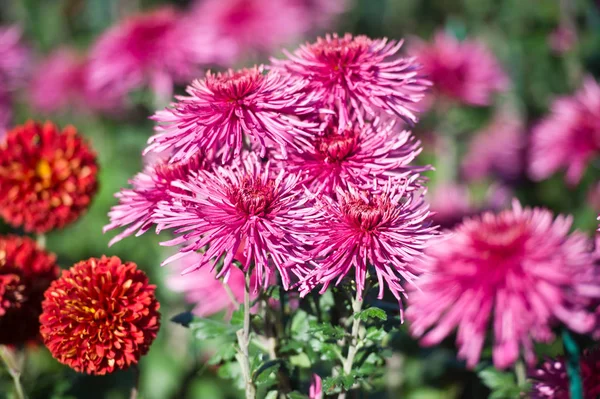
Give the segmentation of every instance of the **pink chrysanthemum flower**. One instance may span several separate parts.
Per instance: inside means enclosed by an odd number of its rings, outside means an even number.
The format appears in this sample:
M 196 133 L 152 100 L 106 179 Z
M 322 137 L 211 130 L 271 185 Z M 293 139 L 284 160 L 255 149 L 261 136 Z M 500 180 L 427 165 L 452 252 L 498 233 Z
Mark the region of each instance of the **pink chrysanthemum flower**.
M 155 222 L 154 213 L 160 201 L 170 201 L 170 190 L 178 190 L 171 185 L 175 181 L 187 179 L 191 172 L 195 172 L 207 168 L 209 164 L 201 154 L 197 154 L 196 156 L 185 162 L 170 164 L 166 160 L 146 167 L 145 171 L 138 173 L 130 182 L 131 188 L 124 189 L 114 196 L 119 199 L 119 204 L 113 207 L 109 213 L 110 223 L 103 228 L 104 232 L 117 228 L 126 227 L 124 231 L 113 238 L 108 244 L 111 245 L 134 233 L 138 236 L 142 235 L 152 227 Z
M 353 37 L 350 33 L 340 37 L 335 34 L 318 38 L 316 42 L 303 45 L 292 54 L 286 51 L 287 60 L 272 60 L 275 68 L 310 81 L 307 91 L 315 93 L 324 106 L 338 109 L 340 127 L 344 127 L 353 111 L 363 123 L 364 114 L 375 115 L 381 110 L 400 117 L 411 124 L 418 120 L 414 112 L 416 103 L 422 99 L 429 83 L 419 76 L 419 67 L 413 58 L 401 58 L 396 56 L 404 42 L 387 41 L 388 39 L 371 39 L 365 36 Z
M 282 167 L 287 171 L 303 174 L 304 179 L 303 183 L 313 192 L 323 194 L 334 194 L 337 188 L 350 183 L 359 186 L 367 185 L 376 177 L 383 178 L 400 177 L 428 169 L 409 165 L 421 151 L 420 142 L 416 140 L 409 131 L 398 131 L 395 121 L 384 122 L 377 119 L 362 126 L 355 121 L 346 125 L 344 129 L 338 129 L 337 122 L 330 120 L 322 135 L 312 136 L 300 151 L 290 151 L 288 158 L 282 161 Z
M 530 370 L 529 377 L 533 382 L 530 393 L 530 399 L 570 399 L 569 385 L 569 381 L 565 359 L 561 357 L 556 359 L 548 359 L 537 369 Z M 597 399 L 600 395 L 600 350 L 595 349 L 585 351 L 580 360 L 580 371 L 583 387 L 583 399 Z
M 465 359 L 470 368 L 478 363 L 490 323 L 493 327 L 493 360 L 496 368 L 505 368 L 516 362 L 522 349 L 526 361 L 530 364 L 535 360 L 533 341 L 549 341 L 553 339 L 552 327 L 555 321 L 560 321 L 579 333 L 588 332 L 594 325 L 594 317 L 574 305 L 581 282 L 577 276 L 593 266 L 589 242 L 585 235 L 577 232 L 569 235 L 572 218 L 560 216 L 554 220 L 549 210 L 524 208 L 515 200 L 512 209 L 496 214 L 488 213 L 466 220 L 454 230 L 450 238 L 429 249 L 423 266 L 429 272 L 419 280 L 420 291 L 412 293 L 407 315 L 412 322 L 411 331 L 417 337 L 423 336 L 421 343 L 425 345 L 436 345 L 458 327 L 457 343 L 459 347 L 459 357 Z
M 273 272 L 273 264 L 280 273 L 283 286 L 287 289 L 290 283 L 289 270 L 299 275 L 300 271 L 294 265 L 305 260 L 302 247 L 311 233 L 306 227 L 309 220 L 314 217 L 315 211 L 307 205 L 308 199 L 301 195 L 298 175 L 281 172 L 275 175 L 267 163 L 262 165 L 256 154 L 252 153 L 230 166 L 214 168 L 214 172 L 200 171 L 192 174 L 192 179 L 172 183 L 178 190 L 172 192 L 173 201 L 160 203 L 155 219 L 160 229 L 174 228 L 178 237 L 162 244 L 167 245 L 185 245 L 178 254 L 166 260 L 166 263 L 208 246 L 201 259 L 186 271 L 198 269 L 209 263 L 213 268 L 221 258 L 224 264 L 216 276 L 227 282 L 231 271 L 233 259 L 240 247 L 244 247 L 242 266 L 247 273 L 253 264 L 257 280 L 255 288 L 259 285 L 267 286 Z
M 21 38 L 21 29 L 16 26 L 0 27 L 0 138 L 11 128 L 12 118 L 12 95 L 14 91 L 22 85 L 28 73 L 29 50 L 23 44 Z
M 550 115 L 541 121 L 533 130 L 531 140 L 531 148 L 529 168 L 529 175 L 536 180 L 544 180 L 560 169 L 566 168 L 566 175 L 565 180 L 570 184 L 578 184 L 589 162 L 600 153 L 600 86 L 593 78 L 589 77 L 584 80 L 583 86 L 575 95 L 568 97 L 562 97 L 554 101 Z
M 517 116 L 507 113 L 499 113 L 486 128 L 476 134 L 470 143 L 468 151 L 462 162 L 462 174 L 468 180 L 481 180 L 487 177 L 498 178 L 504 181 L 513 181 L 519 178 L 524 168 L 524 152 L 526 144 L 526 138 L 523 125 Z
M 297 146 L 302 140 L 301 135 L 310 135 L 310 129 L 316 129 L 313 124 L 300 121 L 296 116 L 314 112 L 311 95 L 301 95 L 298 91 L 306 86 L 301 80 L 289 79 L 273 71 L 265 73 L 262 66 L 253 68 L 214 74 L 208 71 L 205 79 L 194 81 L 187 89 L 189 96 L 181 96 L 171 107 L 157 113 L 154 118 L 159 124 L 156 135 L 150 139 L 150 144 L 145 152 L 161 152 L 169 149 L 173 150 L 173 161 L 185 160 L 201 149 L 205 151 L 217 150 L 225 162 L 233 156 L 238 157 L 242 149 L 245 134 L 265 152 L 267 145 L 277 144 L 285 154 L 286 145 Z
M 357 189 L 350 186 L 345 190 L 338 188 L 336 201 L 327 196 L 318 197 L 315 208 L 319 209 L 320 215 L 311 226 L 311 231 L 315 234 L 313 257 L 316 268 L 311 271 L 300 284 L 301 297 L 305 295 L 317 285 L 322 285 L 320 292 L 324 292 L 333 281 L 337 285 L 354 269 L 354 279 L 358 294 L 362 295 L 368 271 L 371 267 L 379 283 L 379 297 L 381 298 L 386 287 L 400 303 L 405 291 L 402 285 L 406 282 L 412 284 L 421 271 L 417 266 L 417 262 L 421 257 L 425 247 L 437 233 L 436 228 L 428 221 L 429 211 L 421 189 L 415 182 L 419 179 L 417 174 L 403 181 L 389 180 L 382 186 L 373 186 L 366 190 Z
M 43 112 L 50 113 L 65 109 L 69 107 L 73 107 L 79 110 L 85 109 L 92 110 L 114 110 L 123 105 L 123 98 L 109 96 L 110 93 L 104 93 L 92 89 L 89 82 L 88 73 L 88 60 L 83 56 L 78 55 L 74 50 L 67 48 L 60 48 L 48 56 L 35 70 L 30 88 L 31 103 L 37 109 Z
M 173 82 L 187 82 L 198 73 L 198 66 L 218 61 L 217 52 L 225 49 L 217 42 L 213 41 L 213 36 L 197 21 L 170 7 L 164 7 L 152 11 L 128 17 L 120 23 L 110 29 L 101 36 L 90 52 L 90 82 L 94 90 L 108 90 L 116 96 L 121 96 L 147 85 L 163 100 L 171 97 Z
M 484 44 L 474 40 L 459 41 L 454 37 L 442 31 L 435 34 L 432 44 L 419 41 L 415 42 L 410 49 L 411 54 L 417 57 L 418 62 L 422 63 L 425 76 L 432 81 L 435 91 L 448 98 L 468 104 L 478 106 L 486 106 L 491 104 L 494 93 L 505 91 L 508 87 L 509 81 L 494 55 L 490 52 Z
M 323 392 L 322 381 L 321 377 L 317 374 L 313 374 L 311 379 L 311 383 L 309 389 L 309 398 L 312 399 L 323 399 Z
M 310 15 L 305 7 L 297 1 L 283 0 L 200 0 L 191 11 L 196 17 L 197 23 L 209 27 L 232 52 L 238 58 L 259 53 L 268 54 L 286 44 L 293 43 L 309 30 L 311 23 Z
M 239 303 L 243 303 L 244 297 L 245 275 L 238 267 L 232 267 L 227 283 L 217 279 L 215 271 L 208 268 L 201 268 L 190 273 L 183 273 L 202 260 L 202 254 L 192 253 L 179 261 L 179 266 L 174 269 L 175 272 L 167 277 L 166 284 L 172 291 L 183 293 L 186 301 L 194 306 L 192 311 L 196 316 L 207 317 L 226 310 L 228 316 L 239 307 Z M 234 256 L 236 260 L 243 261 L 243 248 Z M 225 283 L 229 288 L 229 294 L 225 287 Z

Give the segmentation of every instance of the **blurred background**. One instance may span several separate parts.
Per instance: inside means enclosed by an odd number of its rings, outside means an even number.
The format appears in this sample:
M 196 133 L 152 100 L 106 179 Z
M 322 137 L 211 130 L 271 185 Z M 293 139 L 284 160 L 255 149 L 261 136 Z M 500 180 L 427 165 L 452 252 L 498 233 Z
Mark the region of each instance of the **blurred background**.
M 182 398 L 235 398 L 243 396 L 229 380 L 219 378 L 220 370 L 206 363 L 212 344 L 194 340 L 186 329 L 168 319 L 193 307 L 178 293 L 169 290 L 164 280 L 174 271 L 159 266 L 168 254 L 158 243 L 164 238 L 150 233 L 138 238 L 128 238 L 109 248 L 108 243 L 115 233 L 102 234 L 110 207 L 116 204 L 115 193 L 145 165 L 140 154 L 154 128 L 149 116 L 169 102 L 172 93 L 183 93 L 190 74 L 200 77 L 207 68 L 218 70 L 268 63 L 269 56 L 281 57 L 283 48 L 290 50 L 327 32 L 349 33 L 406 40 L 404 54 L 419 53 L 434 40 L 477 41 L 485 53 L 474 50 L 468 54 L 482 69 L 497 68 L 502 79 L 488 100 L 474 102 L 435 91 L 414 131 L 425 147 L 418 164 L 433 164 L 437 171 L 430 173 L 430 199 L 438 222 L 449 228 L 464 216 L 506 206 L 514 195 L 527 205 L 545 205 L 554 211 L 574 214 L 576 228 L 593 234 L 600 205 L 597 164 L 587 168 L 576 184 L 566 181 L 561 171 L 538 183 L 531 180 L 527 171 L 531 132 L 557 96 L 573 94 L 581 85 L 585 76 L 600 74 L 600 10 L 594 1 L 579 0 L 200 0 L 0 0 L 0 26 L 14 28 L 27 52 L 17 84 L 1 95 L 6 128 L 30 119 L 50 119 L 62 125 L 73 124 L 88 138 L 98 155 L 101 168 L 100 189 L 89 212 L 75 224 L 47 236 L 47 248 L 57 254 L 61 267 L 69 267 L 78 260 L 105 254 L 136 262 L 157 286 L 164 324 L 148 355 L 141 360 L 143 397 L 149 399 Z M 157 60 L 144 60 L 143 73 L 115 91 L 118 102 L 100 101 L 87 93 L 86 68 L 97 61 L 118 65 L 122 54 L 100 38 L 126 18 L 167 6 L 179 25 L 167 42 L 154 46 L 156 59 L 176 59 L 171 50 L 184 42 L 202 49 L 193 61 L 199 69 L 166 77 L 148 72 Z M 474 372 L 468 372 L 454 357 L 453 344 L 423 351 L 408 336 L 405 331 L 393 339 L 386 378 L 372 397 L 402 397 L 414 399 L 485 398 L 490 391 Z M 44 347 L 30 349 L 23 379 L 31 398 L 127 398 L 134 374 L 125 371 L 103 377 L 89 377 L 73 372 L 52 359 Z M 151 46 L 160 40 L 160 24 L 137 35 Z M 446 44 L 442 60 L 461 63 L 451 44 Z M 0 397 L 10 390 L 10 377 L 0 373 Z M 544 346 L 539 352 L 553 354 L 556 348 Z M 497 65 L 488 64 L 490 57 Z

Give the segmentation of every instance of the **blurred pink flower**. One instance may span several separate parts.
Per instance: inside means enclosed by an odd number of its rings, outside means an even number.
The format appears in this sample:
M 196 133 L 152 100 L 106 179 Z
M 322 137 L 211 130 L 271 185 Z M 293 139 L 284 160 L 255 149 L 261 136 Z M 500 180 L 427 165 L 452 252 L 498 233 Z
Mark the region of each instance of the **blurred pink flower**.
M 528 377 L 533 381 L 530 392 L 530 399 L 570 399 L 570 387 L 566 363 L 564 357 L 560 357 L 556 359 L 546 359 L 539 368 L 530 370 Z M 596 349 L 591 349 L 584 352 L 580 359 L 580 371 L 583 387 L 583 399 L 597 399 L 600 395 L 600 350 Z
M 196 172 L 208 167 L 208 163 L 200 153 L 186 162 L 170 163 L 166 160 L 152 165 L 148 165 L 144 171 L 139 173 L 129 182 L 132 187 L 122 190 L 114 196 L 119 199 L 119 204 L 113 207 L 109 213 L 110 223 L 103 228 L 103 233 L 116 228 L 127 227 L 124 231 L 116 236 L 109 242 L 109 246 L 134 233 L 138 236 L 149 230 L 155 222 L 154 212 L 161 201 L 170 201 L 170 191 L 181 191 L 171 185 L 175 181 L 186 180 L 191 172 Z
M 316 42 L 303 45 L 292 53 L 284 51 L 288 59 L 282 60 L 273 59 L 274 68 L 311 81 L 306 90 L 317 95 L 324 107 L 335 108 L 339 116 L 340 128 L 344 128 L 353 112 L 356 116 L 361 124 L 366 114 L 375 115 L 382 110 L 386 113 L 399 116 L 409 123 L 416 123 L 415 104 L 423 98 L 429 83 L 420 77 L 418 64 L 411 58 L 401 58 L 397 56 L 403 42 L 389 41 L 385 38 L 373 40 L 365 36 L 353 36 L 349 34 L 340 37 L 336 34 L 328 35 L 323 38 L 318 38 Z
M 577 42 L 577 34 L 575 30 L 567 27 L 568 26 L 559 26 L 549 35 L 548 39 L 548 43 L 550 47 L 553 51 L 559 55 L 570 51 Z
M 237 59 L 245 56 L 271 53 L 286 44 L 292 43 L 299 39 L 309 30 L 311 22 L 307 9 L 298 0 L 201 0 L 196 2 L 191 12 L 198 24 L 209 27 L 223 43 L 223 45 L 231 48 L 230 54 L 234 54 Z
M 323 399 L 322 382 L 322 381 L 321 377 L 317 374 L 313 374 L 311 380 L 311 384 L 309 388 L 309 399 Z
M 578 278 L 594 267 L 590 242 L 584 234 L 578 232 L 568 235 L 573 218 L 560 216 L 553 220 L 550 210 L 523 208 L 515 199 L 512 209 L 496 214 L 488 213 L 466 220 L 454 230 L 447 240 L 429 248 L 426 260 L 421 266 L 427 270 L 419 282 L 419 289 L 411 293 L 407 317 L 412 322 L 411 331 L 414 336 L 422 337 L 421 344 L 436 345 L 458 328 L 457 343 L 460 357 L 466 360 L 469 367 L 476 367 L 488 332 L 489 324 L 493 325 L 493 360 L 496 367 L 502 369 L 514 364 L 522 349 L 527 363 L 532 364 L 535 360 L 533 341 L 550 342 L 553 338 L 552 327 L 557 320 L 580 333 L 590 332 L 594 325 L 594 317 L 579 306 L 577 292 L 585 289 L 585 283 Z
M 305 295 L 318 285 L 322 285 L 320 292 L 323 293 L 334 280 L 337 286 L 354 268 L 354 278 L 358 295 L 362 296 L 368 271 L 368 267 L 372 267 L 379 283 L 379 298 L 382 298 L 385 289 L 389 289 L 401 306 L 401 296 L 405 296 L 404 283 L 414 284 L 417 276 L 422 272 L 416 263 L 422 256 L 424 249 L 437 234 L 436 227 L 432 226 L 428 218 L 429 211 L 421 190 L 416 182 L 418 175 L 414 175 L 409 179 L 399 180 L 389 180 L 381 186 L 372 186 L 367 190 L 359 190 L 350 186 L 345 190 L 337 188 L 337 201 L 327 196 L 317 197 L 315 207 L 321 212 L 309 229 L 315 234 L 313 256 L 316 267 L 302 280 L 300 287 L 301 296 Z
M 223 311 L 227 312 L 229 318 L 232 312 L 238 309 L 239 303 L 243 303 L 244 295 L 245 275 L 238 267 L 232 267 L 231 270 L 229 280 L 225 283 L 216 278 L 216 271 L 209 268 L 203 268 L 187 273 L 183 273 L 196 263 L 201 261 L 202 255 L 197 253 L 191 253 L 190 255 L 180 260 L 179 264 L 173 269 L 173 273 L 169 275 L 166 281 L 167 286 L 173 291 L 183 293 L 186 301 L 191 304 L 195 305 L 192 312 L 199 317 L 207 317 Z M 234 302 L 224 286 L 226 283 L 237 304 Z
M 526 145 L 526 138 L 523 125 L 518 116 L 503 112 L 494 117 L 491 123 L 481 131 L 476 133 L 469 146 L 468 152 L 462 162 L 462 173 L 467 180 L 481 180 L 487 177 L 495 178 L 504 181 L 513 181 L 519 178 L 524 168 L 524 152 Z
M 123 103 L 123 97 L 110 97 L 111 93 L 103 93 L 92 89 L 89 83 L 88 74 L 88 62 L 86 58 L 77 54 L 74 50 L 67 48 L 60 48 L 52 53 L 36 67 L 30 86 L 30 96 L 33 107 L 43 112 L 49 113 L 73 107 L 79 110 L 103 110 L 107 111 L 119 109 Z
M 324 194 L 334 194 L 337 188 L 349 184 L 363 186 L 373 181 L 375 177 L 386 179 L 392 177 L 400 177 L 426 170 L 426 167 L 408 166 L 421 151 L 420 142 L 415 139 L 410 132 L 397 129 L 395 121 L 383 122 L 377 118 L 362 126 L 354 119 L 343 129 L 339 131 L 337 121 L 330 120 L 322 135 L 316 135 L 310 138 L 307 143 L 301 146 L 301 150 L 291 150 L 287 159 L 282 159 L 282 166 L 286 171 L 303 174 L 304 184 L 315 193 Z
M 228 49 L 220 43 L 209 30 L 188 14 L 179 12 L 172 7 L 164 7 L 151 11 L 129 17 L 107 31 L 100 37 L 91 50 L 89 69 L 91 86 L 95 90 L 107 90 L 113 92 L 115 96 L 121 96 L 148 85 L 159 99 L 165 100 L 172 96 L 173 83 L 183 83 L 189 81 L 199 73 L 199 66 L 220 61 L 219 53 Z
M 350 8 L 350 3 L 354 0 L 298 0 L 307 10 L 310 16 L 311 22 L 318 28 L 323 28 L 331 30 L 334 20 Z
M 418 40 L 410 47 L 410 53 L 417 57 L 417 61 L 423 64 L 424 75 L 433 82 L 434 90 L 445 97 L 471 105 L 480 106 L 486 106 L 491 104 L 493 94 L 507 90 L 509 83 L 508 78 L 495 57 L 482 42 L 474 40 L 468 40 L 460 41 L 445 32 L 436 32 L 432 43 L 428 43 Z
M 200 171 L 191 174 L 192 178 L 187 181 L 176 181 L 173 185 L 179 190 L 171 192 L 172 202 L 160 202 L 156 216 L 159 230 L 172 229 L 178 237 L 162 244 L 170 246 L 184 244 L 179 254 L 168 258 L 164 263 L 183 257 L 208 245 L 202 256 L 189 270 L 199 269 L 208 263 L 213 267 L 221 258 L 224 264 L 216 277 L 228 280 L 234 256 L 240 247 L 244 246 L 242 266 L 247 273 L 253 265 L 257 280 L 254 290 L 260 285 L 266 288 L 273 274 L 273 264 L 279 272 L 283 286 L 287 289 L 290 284 L 289 270 L 298 275 L 298 270 L 291 267 L 306 260 L 302 246 L 313 233 L 306 228 L 307 221 L 313 219 L 315 211 L 307 205 L 307 199 L 303 197 L 298 184 L 300 177 L 283 171 L 276 175 L 268 164 L 262 164 L 255 153 L 250 153 L 231 166 L 214 168 L 214 172 Z
M 267 145 L 277 145 L 285 155 L 287 145 L 298 146 L 298 142 L 307 141 L 300 136 L 309 136 L 318 129 L 316 125 L 299 120 L 297 116 L 310 113 L 315 111 L 311 95 L 299 96 L 299 92 L 306 84 L 299 80 L 286 78 L 273 71 L 264 73 L 262 66 L 253 68 L 214 74 L 208 72 L 205 79 L 194 81 L 187 89 L 189 96 L 178 96 L 178 101 L 164 110 L 157 112 L 153 118 L 158 122 L 157 133 L 149 140 L 150 144 L 145 152 L 161 152 L 169 149 L 173 151 L 173 162 L 187 159 L 200 149 L 204 151 L 218 150 L 224 162 L 239 156 L 243 146 L 244 132 L 264 155 Z
M 10 131 L 12 120 L 12 105 L 9 96 L 5 93 L 0 93 L 0 141 L 9 129 Z
M 29 49 L 23 44 L 21 30 L 18 26 L 0 26 L 0 138 L 10 129 L 12 122 L 12 93 L 21 86 L 28 76 L 30 55 Z
M 566 175 L 565 180 L 573 186 L 579 182 L 589 162 L 599 154 L 600 150 L 600 85 L 591 77 L 587 77 L 584 82 L 582 88 L 572 96 L 558 98 L 552 105 L 551 113 L 538 124 L 533 130 L 531 138 L 531 151 L 529 159 L 529 174 L 535 180 L 544 180 L 560 169 L 566 168 Z

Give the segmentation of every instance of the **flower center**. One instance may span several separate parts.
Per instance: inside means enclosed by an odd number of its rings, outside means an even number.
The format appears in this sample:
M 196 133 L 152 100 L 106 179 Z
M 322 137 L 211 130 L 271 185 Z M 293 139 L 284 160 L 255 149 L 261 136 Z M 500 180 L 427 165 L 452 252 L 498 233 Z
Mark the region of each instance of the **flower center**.
M 243 180 L 239 188 L 231 193 L 232 201 L 238 210 L 250 216 L 263 216 L 268 213 L 275 198 L 274 187 L 274 182 L 270 179 L 266 184 L 257 178 L 246 177 Z
M 207 76 L 206 81 L 206 85 L 213 93 L 218 100 L 230 102 L 235 102 L 241 100 L 248 95 L 254 92 L 264 77 L 256 67 L 252 69 L 243 69 L 237 72 L 230 71 L 225 73 L 219 73 Z
M 311 45 L 310 49 L 315 56 L 322 61 L 331 65 L 336 71 L 345 67 L 349 62 L 353 61 L 359 56 L 367 52 L 371 44 L 371 40 L 365 36 L 352 37 L 350 34 L 343 37 L 332 36 L 329 40 L 319 38 L 316 43 Z
M 0 317 L 4 315 L 8 309 L 20 307 L 21 303 L 25 302 L 26 298 L 24 294 L 25 286 L 21 281 L 19 275 L 12 273 L 0 275 Z
M 347 221 L 352 225 L 365 232 L 369 232 L 374 230 L 380 226 L 387 220 L 387 216 L 393 208 L 391 203 L 386 198 L 376 197 L 368 199 L 362 198 L 357 195 L 353 198 L 344 199 L 341 205 L 341 210 Z
M 506 267 L 510 268 L 521 263 L 512 260 L 518 260 L 523 251 L 526 241 L 528 229 L 524 223 L 512 221 L 495 220 L 484 225 L 479 231 L 475 232 L 473 239 L 474 244 L 485 257 L 490 260 L 489 264 L 498 265 L 501 269 Z
M 315 146 L 316 151 L 323 156 L 325 162 L 330 163 L 338 163 L 346 159 L 350 155 L 351 155 L 357 144 L 357 140 L 353 130 L 348 129 L 342 134 L 330 134 L 316 139 Z

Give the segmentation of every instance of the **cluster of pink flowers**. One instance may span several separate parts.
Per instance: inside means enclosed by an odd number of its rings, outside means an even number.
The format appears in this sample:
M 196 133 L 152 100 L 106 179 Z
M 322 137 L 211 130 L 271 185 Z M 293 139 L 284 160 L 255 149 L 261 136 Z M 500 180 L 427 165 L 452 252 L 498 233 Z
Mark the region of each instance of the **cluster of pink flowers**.
M 400 43 L 346 34 L 341 37 L 330 35 L 306 45 L 271 65 L 207 75 L 190 83 L 187 96 L 176 97 L 176 102 L 155 114 L 156 134 L 150 138 L 145 154 L 170 154 L 166 159 L 148 167 L 131 181 L 132 187 L 116 195 L 120 201 L 109 214 L 111 222 L 105 229 L 126 228 L 112 242 L 133 234 L 142 234 L 154 226 L 157 231 L 172 230 L 176 237 L 162 244 L 180 248 L 165 264 L 181 258 L 186 267 L 178 270 L 193 280 L 196 273 L 228 283 L 234 298 L 244 286 L 239 272 L 253 273 L 253 292 L 279 281 L 285 289 L 297 288 L 303 296 L 319 285 L 324 290 L 331 284 L 339 284 L 346 276 L 353 275 L 357 292 L 362 293 L 369 275 L 379 284 L 379 297 L 388 289 L 401 304 L 406 282 L 412 284 L 420 272 L 414 265 L 437 232 L 430 219 L 421 172 L 430 168 L 409 165 L 420 152 L 420 143 L 401 127 L 404 121 L 416 122 L 415 107 L 429 83 L 421 78 L 415 59 L 399 57 Z M 222 290 L 207 282 L 218 306 L 205 303 L 195 311 L 205 315 L 229 307 Z M 176 277 L 171 283 L 192 298 L 204 289 L 197 284 L 192 288 Z

